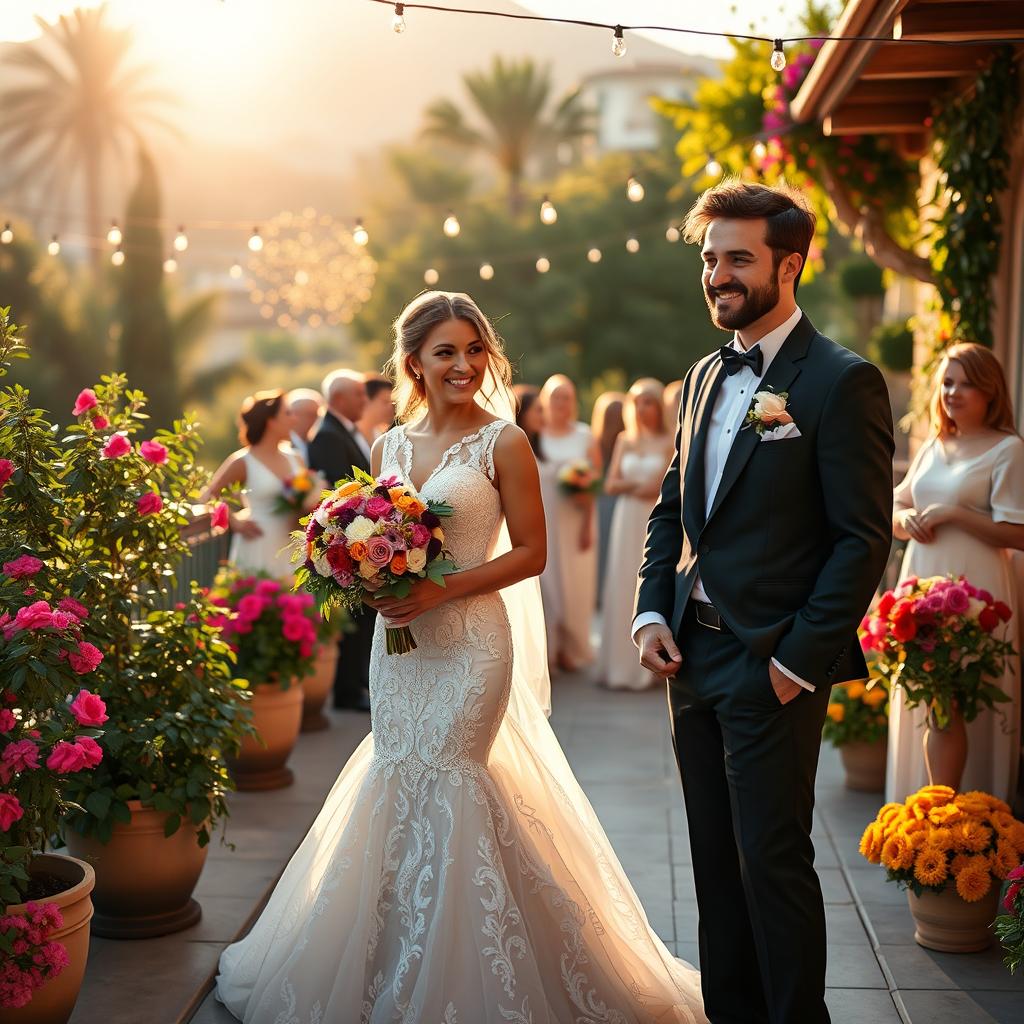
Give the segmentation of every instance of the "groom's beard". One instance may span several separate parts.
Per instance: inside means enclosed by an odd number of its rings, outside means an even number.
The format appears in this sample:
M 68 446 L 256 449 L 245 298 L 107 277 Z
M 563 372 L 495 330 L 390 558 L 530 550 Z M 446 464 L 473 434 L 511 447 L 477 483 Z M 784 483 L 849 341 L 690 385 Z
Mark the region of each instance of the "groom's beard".
M 713 324 L 720 329 L 732 331 L 742 330 L 759 320 L 778 305 L 780 298 L 780 285 L 774 273 L 768 282 L 752 291 L 738 282 L 733 282 L 727 287 L 721 289 L 705 286 L 705 296 Z M 715 297 L 720 292 L 739 292 L 744 298 L 743 302 L 738 302 L 728 309 L 718 310 Z

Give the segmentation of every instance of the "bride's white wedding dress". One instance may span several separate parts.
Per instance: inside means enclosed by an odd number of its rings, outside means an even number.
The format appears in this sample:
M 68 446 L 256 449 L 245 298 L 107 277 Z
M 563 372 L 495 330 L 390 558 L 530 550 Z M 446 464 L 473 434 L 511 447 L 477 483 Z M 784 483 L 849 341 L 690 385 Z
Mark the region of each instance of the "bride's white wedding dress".
M 217 995 L 238 1019 L 256 1024 L 467 1024 L 579 1024 L 651 1022 L 704 1022 L 698 972 L 672 956 L 656 936 L 530 687 L 513 681 L 513 632 L 502 596 L 494 593 L 446 603 L 417 619 L 411 628 L 419 647 L 407 656 L 387 656 L 379 618 L 371 662 L 372 732 L 349 760 L 251 932 L 221 956 Z M 451 502 L 456 514 L 445 522 L 446 541 L 459 568 L 470 569 L 493 556 L 503 519 L 499 493 L 494 486 L 493 446 L 506 422 L 497 419 L 450 448 L 420 490 L 425 497 Z M 386 434 L 381 472 L 410 478 L 414 450 L 402 427 Z

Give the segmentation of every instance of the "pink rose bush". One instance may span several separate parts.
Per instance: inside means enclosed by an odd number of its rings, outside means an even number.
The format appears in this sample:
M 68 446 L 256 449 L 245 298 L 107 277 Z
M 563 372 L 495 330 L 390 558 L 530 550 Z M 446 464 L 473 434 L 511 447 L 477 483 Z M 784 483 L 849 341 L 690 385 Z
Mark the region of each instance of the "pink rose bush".
M 984 590 L 975 587 L 963 576 L 957 578 L 937 576 L 925 578 L 910 577 L 882 596 L 862 621 L 859 632 L 862 647 L 880 676 L 903 689 L 908 707 L 924 704 L 940 729 L 946 726 L 955 703 L 970 723 L 982 708 L 1010 700 L 991 680 L 1001 678 L 1008 658 L 1017 653 L 1006 637 L 1006 626 L 1012 614 L 1008 605 Z
M 40 987 L 60 974 L 69 964 L 68 954 L 62 943 L 50 940 L 50 936 L 63 927 L 63 917 L 56 903 L 40 903 L 31 902 L 26 905 L 24 916 L 12 914 L 0 917 L 0 949 L 5 953 L 0 962 L 0 1007 L 17 1008 L 27 1005 Z
M 159 442 L 151 440 L 147 440 L 140 443 L 139 449 L 141 457 L 146 461 L 154 464 L 161 465 L 167 462 L 168 454 L 168 450 L 166 446 Z
M 107 459 L 118 459 L 128 454 L 131 450 L 131 444 L 126 434 L 118 432 L 113 434 L 108 440 L 101 451 L 101 457 Z
M 163 501 L 159 493 L 148 491 L 138 499 L 136 504 L 137 510 L 140 516 L 147 516 L 155 514 L 161 511 L 163 507 Z

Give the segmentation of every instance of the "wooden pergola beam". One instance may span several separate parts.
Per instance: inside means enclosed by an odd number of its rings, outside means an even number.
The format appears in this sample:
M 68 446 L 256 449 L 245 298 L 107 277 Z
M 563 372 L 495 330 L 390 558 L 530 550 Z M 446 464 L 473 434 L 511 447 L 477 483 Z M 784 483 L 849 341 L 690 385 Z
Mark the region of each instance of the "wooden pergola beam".
M 844 98 L 844 102 L 857 105 L 874 104 L 889 104 L 894 102 L 921 103 L 929 103 L 944 93 L 951 86 L 948 78 L 921 78 L 896 81 L 884 79 L 856 82 Z
M 895 20 L 893 34 L 895 39 L 966 41 L 1004 36 L 1024 36 L 1024 4 L 1017 0 L 985 0 L 981 2 L 936 2 L 932 1 L 908 5 Z
M 903 102 L 901 97 L 896 93 L 893 103 L 885 104 L 871 103 L 867 104 L 845 103 L 823 120 L 823 132 L 824 136 L 876 133 L 885 134 L 919 132 L 932 111 L 928 103 Z
M 978 69 L 985 65 L 993 57 L 993 49 L 990 45 L 937 47 L 927 44 L 893 42 L 881 44 L 860 74 L 860 80 L 946 78 L 956 77 Z

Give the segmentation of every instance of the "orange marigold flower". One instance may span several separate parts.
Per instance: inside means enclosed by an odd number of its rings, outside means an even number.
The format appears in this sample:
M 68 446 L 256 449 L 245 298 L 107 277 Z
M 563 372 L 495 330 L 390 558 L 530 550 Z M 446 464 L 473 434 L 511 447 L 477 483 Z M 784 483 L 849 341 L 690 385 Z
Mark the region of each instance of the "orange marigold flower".
M 914 862 L 914 852 L 904 838 L 898 835 L 894 835 L 887 839 L 882 849 L 881 860 L 882 864 L 888 868 L 895 871 L 909 868 Z
M 828 716 L 834 721 L 838 723 L 843 721 L 845 714 L 845 707 L 841 703 L 828 703 L 827 710 Z
M 983 866 L 973 863 L 962 869 L 956 877 L 956 889 L 961 898 L 966 902 L 976 902 L 984 897 L 990 891 L 992 879 L 987 862 Z
M 933 806 L 940 806 L 949 802 L 955 798 L 956 794 L 952 788 L 948 786 L 938 784 L 926 786 L 921 788 L 915 796 L 926 798 L 930 800 Z
M 401 497 L 406 494 L 406 490 L 404 486 L 396 486 L 388 489 L 388 491 L 390 500 L 394 503 Z
M 955 841 L 959 847 L 972 853 L 979 853 L 989 846 L 992 836 L 992 830 L 980 822 L 973 820 L 958 822 L 954 833 Z
M 860 854 L 871 863 L 876 864 L 880 862 L 881 843 L 882 833 L 881 826 L 876 822 L 872 822 L 866 828 L 860 840 L 859 849 Z
M 426 505 L 411 495 L 404 495 L 395 500 L 395 505 L 403 512 L 411 517 L 419 516 L 426 509 Z
M 932 828 L 928 836 L 927 844 L 944 851 L 948 851 L 952 850 L 955 844 L 954 837 L 952 829 L 943 827 Z
M 356 562 L 361 562 L 366 558 L 367 552 L 367 548 L 365 543 L 361 541 L 354 541 L 348 545 L 349 556 Z
M 917 856 L 914 871 L 915 876 L 922 885 L 931 886 L 938 886 L 946 881 L 948 874 L 947 856 L 942 851 L 930 846 L 926 846 Z
M 947 804 L 942 806 L 932 808 L 929 812 L 929 820 L 936 825 L 946 825 L 957 820 L 962 817 L 962 813 L 958 807 L 954 804 Z
M 955 876 L 959 874 L 962 870 L 970 864 L 972 858 L 963 853 L 959 853 L 954 856 L 949 865 L 949 872 Z
M 995 851 L 988 855 L 992 872 L 998 879 L 1003 880 L 1019 865 L 1020 859 L 1014 847 L 1005 840 L 1000 840 Z
M 350 481 L 337 488 L 334 492 L 334 496 L 338 498 L 342 498 L 350 496 L 360 490 L 362 486 L 358 481 Z
M 1006 831 L 1005 837 L 1014 847 L 1020 854 L 1024 855 L 1024 823 L 1017 821 L 1011 828 Z
M 919 830 L 912 832 L 908 832 L 901 830 L 905 836 L 907 842 L 912 850 L 917 851 L 927 844 L 929 834 L 923 830 Z
M 850 699 L 858 700 L 862 698 L 866 692 L 866 687 L 863 681 L 855 680 L 846 684 L 847 694 Z
M 391 571 L 397 575 L 401 575 L 405 573 L 407 569 L 407 555 L 403 552 L 396 552 L 392 558 L 390 565 Z
M 990 815 L 990 820 L 995 827 L 998 834 L 1002 836 L 1009 832 L 1016 823 L 1016 819 L 1009 812 L 997 811 Z
M 870 707 L 875 708 L 884 703 L 888 698 L 888 694 L 884 687 L 877 684 L 874 688 L 867 689 L 861 700 Z

